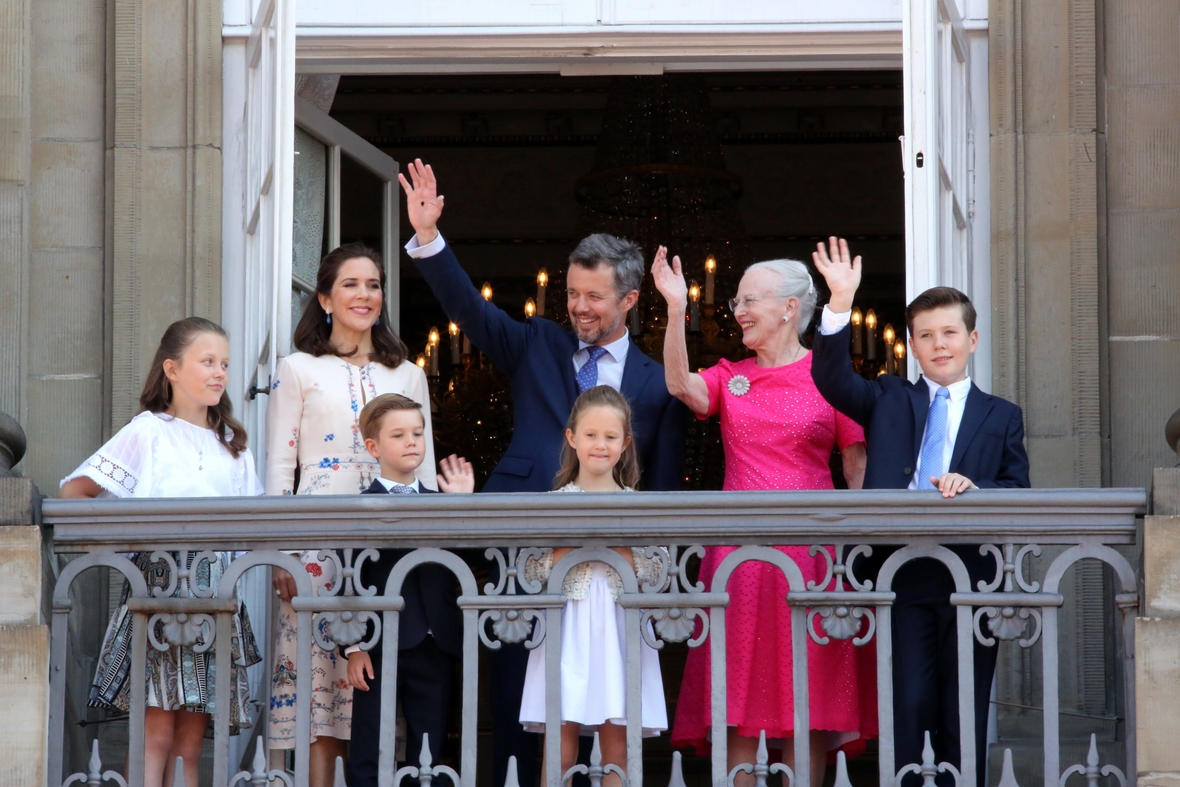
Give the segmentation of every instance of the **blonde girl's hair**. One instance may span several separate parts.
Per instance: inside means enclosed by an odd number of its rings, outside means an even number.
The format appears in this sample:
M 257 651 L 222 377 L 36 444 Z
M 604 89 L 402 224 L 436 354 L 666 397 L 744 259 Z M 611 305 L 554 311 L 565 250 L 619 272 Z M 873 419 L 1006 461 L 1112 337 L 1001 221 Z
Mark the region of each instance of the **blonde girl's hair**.
M 597 407 L 605 407 L 613 410 L 620 415 L 624 426 L 624 433 L 627 443 L 618 462 L 613 469 L 613 477 L 616 483 L 623 488 L 637 489 L 640 478 L 640 467 L 631 422 L 631 410 L 624 396 L 610 386 L 600 385 L 586 391 L 579 396 L 572 407 L 566 429 L 576 432 L 578 420 L 585 411 Z M 575 450 L 563 436 L 560 470 L 554 478 L 554 489 L 558 489 L 576 481 L 579 471 L 579 461 Z
M 163 369 L 163 361 L 170 360 L 179 363 L 184 353 L 195 338 L 200 334 L 209 333 L 228 339 L 227 334 L 221 326 L 204 318 L 190 317 L 172 323 L 166 330 L 154 357 L 140 396 L 140 410 L 161 413 L 167 411 L 172 399 L 172 387 Z M 215 434 L 217 439 L 236 460 L 245 449 L 247 444 L 247 433 L 243 426 L 233 417 L 231 401 L 228 392 L 223 390 L 218 404 L 207 408 L 207 425 Z

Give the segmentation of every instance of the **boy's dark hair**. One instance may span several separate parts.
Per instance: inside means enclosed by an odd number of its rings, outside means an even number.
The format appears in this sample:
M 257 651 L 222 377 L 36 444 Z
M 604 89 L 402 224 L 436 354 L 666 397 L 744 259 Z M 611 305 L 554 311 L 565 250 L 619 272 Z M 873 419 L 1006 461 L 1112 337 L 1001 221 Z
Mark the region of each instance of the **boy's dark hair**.
M 975 330 L 977 314 L 975 308 L 966 294 L 952 287 L 940 286 L 928 289 L 920 294 L 907 306 L 905 314 L 906 323 L 909 334 L 913 336 L 913 325 L 914 317 L 918 314 L 947 306 L 960 305 L 963 318 L 968 333 Z
M 381 394 L 369 402 L 362 410 L 359 419 L 359 425 L 363 439 L 376 439 L 380 431 L 384 416 L 393 411 L 415 410 L 422 411 L 422 406 L 419 402 L 399 394 Z

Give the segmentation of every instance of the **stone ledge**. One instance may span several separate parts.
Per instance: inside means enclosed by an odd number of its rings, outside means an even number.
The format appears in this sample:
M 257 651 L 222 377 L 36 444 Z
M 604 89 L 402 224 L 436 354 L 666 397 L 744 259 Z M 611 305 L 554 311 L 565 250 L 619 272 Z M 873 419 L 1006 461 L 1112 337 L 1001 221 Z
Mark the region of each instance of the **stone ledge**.
M 42 589 L 42 536 L 40 528 L 20 525 L 0 526 L 0 575 L 5 579 L 0 585 L 0 626 L 35 625 L 41 623 Z
M 1180 516 L 1147 516 L 1144 521 L 1143 552 L 1143 575 L 1144 595 L 1142 611 L 1145 617 L 1180 618 L 1180 537 Z
M 37 525 L 40 521 L 40 493 L 31 479 L 20 477 L 0 477 L 0 525 Z
M 1165 516 L 1174 515 L 1180 515 L 1180 467 L 1154 469 L 1151 499 L 1151 510 L 1153 514 Z

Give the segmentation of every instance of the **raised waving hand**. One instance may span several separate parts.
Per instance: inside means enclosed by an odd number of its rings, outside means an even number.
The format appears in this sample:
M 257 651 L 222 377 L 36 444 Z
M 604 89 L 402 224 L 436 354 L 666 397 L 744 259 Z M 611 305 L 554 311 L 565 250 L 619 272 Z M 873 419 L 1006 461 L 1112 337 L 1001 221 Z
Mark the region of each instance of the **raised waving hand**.
M 687 303 L 687 285 L 683 276 L 681 262 L 679 256 L 674 256 L 670 265 L 667 259 L 667 247 L 659 246 L 653 261 L 651 270 L 656 288 L 665 298 L 670 308 L 677 307 L 683 310 Z
M 398 179 L 407 197 L 407 209 L 409 221 L 417 233 L 419 245 L 425 245 L 433 241 L 437 234 L 437 223 L 443 210 L 445 197 L 437 193 L 437 180 L 430 165 L 424 165 L 421 159 L 416 159 L 406 166 L 410 176 L 409 180 L 399 172 Z
M 817 251 L 812 253 L 813 262 L 820 273 L 824 276 L 831 294 L 831 298 L 828 305 L 831 311 L 838 314 L 851 311 L 855 294 L 861 281 L 861 256 L 851 258 L 846 240 L 831 236 L 829 240 L 830 253 L 822 242 L 817 244 Z

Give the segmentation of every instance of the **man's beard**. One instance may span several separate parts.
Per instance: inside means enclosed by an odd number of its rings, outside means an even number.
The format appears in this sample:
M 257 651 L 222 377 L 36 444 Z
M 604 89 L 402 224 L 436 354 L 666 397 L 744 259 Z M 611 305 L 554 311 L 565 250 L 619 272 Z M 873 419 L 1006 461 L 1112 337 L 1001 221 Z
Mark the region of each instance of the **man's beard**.
M 575 316 L 570 315 L 573 326 L 578 339 L 588 345 L 597 345 L 603 340 L 615 333 L 622 322 L 625 314 L 621 312 L 615 322 L 608 328 L 601 328 L 588 334 L 584 334 Z

